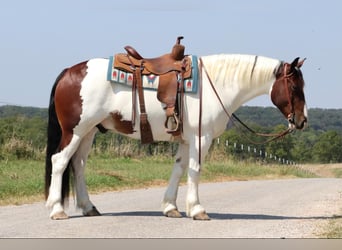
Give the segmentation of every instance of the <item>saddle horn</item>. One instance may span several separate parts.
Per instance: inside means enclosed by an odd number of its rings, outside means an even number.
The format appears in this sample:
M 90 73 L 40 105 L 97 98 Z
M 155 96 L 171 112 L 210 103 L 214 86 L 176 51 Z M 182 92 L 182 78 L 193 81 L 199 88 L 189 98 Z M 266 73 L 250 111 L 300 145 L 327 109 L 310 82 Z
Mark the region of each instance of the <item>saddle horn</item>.
M 178 60 L 178 61 L 183 59 L 184 57 L 185 46 L 180 44 L 181 40 L 185 37 L 182 36 L 178 36 L 180 37 L 177 37 L 176 43 L 173 47 L 172 49 L 171 56 L 174 60 Z

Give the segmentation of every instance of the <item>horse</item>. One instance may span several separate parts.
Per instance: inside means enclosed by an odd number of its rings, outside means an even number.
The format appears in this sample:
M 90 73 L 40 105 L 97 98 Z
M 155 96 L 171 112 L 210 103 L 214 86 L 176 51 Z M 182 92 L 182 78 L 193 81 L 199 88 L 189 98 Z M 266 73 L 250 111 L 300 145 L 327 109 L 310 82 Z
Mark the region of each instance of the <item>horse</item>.
M 291 63 L 263 56 L 236 54 L 217 54 L 197 57 L 199 73 L 198 81 L 199 87 L 197 93 L 184 93 L 183 102 L 183 125 L 174 164 L 162 202 L 162 213 L 167 217 L 178 218 L 182 216 L 177 207 L 177 194 L 181 177 L 187 172 L 186 216 L 195 220 L 211 220 L 205 209 L 200 203 L 198 190 L 201 167 L 212 141 L 223 133 L 231 117 L 226 112 L 232 113 L 245 103 L 257 96 L 268 94 L 274 104 L 288 121 L 289 130 L 302 130 L 308 122 L 304 90 L 304 81 L 301 69 L 305 59 L 295 58 Z M 73 177 L 76 206 L 81 209 L 84 216 L 97 216 L 102 215 L 90 200 L 86 185 L 84 172 L 95 134 L 104 129 L 139 140 L 141 136 L 139 129 L 132 129 L 126 126 L 132 115 L 132 88 L 106 80 L 109 58 L 93 58 L 65 69 L 60 74 L 52 87 L 49 106 L 45 176 L 45 192 L 46 206 L 50 211 L 50 218 L 56 220 L 69 218 L 64 209 L 70 188 L 69 178 Z M 156 92 L 145 88 L 144 93 L 148 115 L 154 139 L 158 141 L 170 141 L 174 139 L 164 128 L 165 114 L 162 105 L 156 98 Z M 134 127 L 140 126 L 138 120 Z M 134 111 L 139 114 L 139 108 Z

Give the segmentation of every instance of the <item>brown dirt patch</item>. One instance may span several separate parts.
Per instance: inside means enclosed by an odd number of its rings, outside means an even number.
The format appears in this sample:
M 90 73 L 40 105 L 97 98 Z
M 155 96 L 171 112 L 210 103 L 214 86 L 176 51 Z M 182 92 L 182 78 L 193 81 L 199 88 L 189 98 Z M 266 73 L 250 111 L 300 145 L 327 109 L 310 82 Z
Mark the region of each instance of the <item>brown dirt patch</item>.
M 338 163 L 334 164 L 309 164 L 301 165 L 301 169 L 302 168 L 315 174 L 319 176 L 320 177 L 330 178 L 334 178 L 337 177 L 336 174 L 336 170 L 341 170 L 342 172 L 342 163 Z

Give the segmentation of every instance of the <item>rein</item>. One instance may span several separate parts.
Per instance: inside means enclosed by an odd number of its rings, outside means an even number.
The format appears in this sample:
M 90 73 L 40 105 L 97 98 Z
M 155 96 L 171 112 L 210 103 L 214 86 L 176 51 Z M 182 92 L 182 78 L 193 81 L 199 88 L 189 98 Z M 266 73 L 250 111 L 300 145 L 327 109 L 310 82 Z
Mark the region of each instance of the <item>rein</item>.
M 249 127 L 238 118 L 234 113 L 230 114 L 224 105 L 210 77 L 204 64 L 203 63 L 202 58 L 199 58 L 200 62 L 200 67 L 204 67 L 203 68 L 212 88 L 214 92 L 224 111 L 230 120 L 232 121 L 233 125 L 241 130 L 239 126 L 235 124 L 234 119 L 231 118 L 233 118 L 249 131 L 254 134 L 259 136 L 266 137 L 274 137 L 269 139 L 264 142 L 256 142 L 252 140 L 244 133 L 242 133 L 245 137 L 247 139 L 252 143 L 255 144 L 265 144 L 280 138 L 282 138 L 286 135 L 292 132 L 293 130 L 289 128 L 286 130 L 282 132 L 274 134 L 269 134 L 259 133 L 255 131 Z M 284 77 L 287 93 L 288 100 L 291 107 L 291 112 L 288 116 L 288 120 L 293 119 L 293 108 L 288 89 L 288 84 L 287 79 L 293 74 L 286 75 L 286 66 L 288 65 L 285 65 L 284 70 L 285 73 L 283 77 Z M 202 101 L 202 89 L 200 89 L 200 117 L 199 124 L 201 125 Z M 201 146 L 201 127 L 200 125 L 199 130 L 199 146 Z M 198 155 L 201 155 L 200 151 Z M 198 149 L 201 150 L 201 148 Z

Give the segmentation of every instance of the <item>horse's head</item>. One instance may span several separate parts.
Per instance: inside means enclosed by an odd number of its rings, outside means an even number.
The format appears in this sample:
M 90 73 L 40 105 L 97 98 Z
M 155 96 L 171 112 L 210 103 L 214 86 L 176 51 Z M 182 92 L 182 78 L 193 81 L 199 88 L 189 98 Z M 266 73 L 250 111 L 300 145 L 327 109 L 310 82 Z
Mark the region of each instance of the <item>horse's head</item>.
M 276 79 L 271 90 L 271 98 L 274 105 L 278 107 L 278 108 L 288 120 L 290 129 L 303 129 L 307 122 L 307 112 L 305 100 L 304 89 L 304 82 L 302 74 L 300 67 L 304 64 L 305 59 L 299 61 L 299 58 L 296 58 L 291 64 L 287 63 L 283 63 L 279 68 L 276 73 Z

